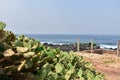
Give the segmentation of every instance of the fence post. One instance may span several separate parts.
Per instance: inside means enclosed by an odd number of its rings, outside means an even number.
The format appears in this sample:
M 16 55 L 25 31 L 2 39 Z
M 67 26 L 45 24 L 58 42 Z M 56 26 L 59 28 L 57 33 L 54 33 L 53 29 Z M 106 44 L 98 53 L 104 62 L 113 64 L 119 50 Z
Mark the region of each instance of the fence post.
M 91 55 L 93 52 L 93 39 L 91 37 Z
M 80 39 L 78 37 L 77 42 L 77 52 L 81 51 L 80 50 Z
M 117 55 L 119 58 L 120 52 L 120 40 L 118 40 L 117 45 Z

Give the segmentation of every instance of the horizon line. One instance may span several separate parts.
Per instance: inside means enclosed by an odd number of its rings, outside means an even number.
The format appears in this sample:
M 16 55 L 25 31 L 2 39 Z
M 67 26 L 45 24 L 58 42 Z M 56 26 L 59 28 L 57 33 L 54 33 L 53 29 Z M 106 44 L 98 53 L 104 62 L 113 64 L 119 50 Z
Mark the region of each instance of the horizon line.
M 99 35 L 112 36 L 120 36 L 120 34 L 54 34 L 50 33 L 52 34 L 45 33 L 47 34 L 40 33 L 42 34 L 38 33 L 14 33 L 18 35 L 20 34 L 27 35 Z

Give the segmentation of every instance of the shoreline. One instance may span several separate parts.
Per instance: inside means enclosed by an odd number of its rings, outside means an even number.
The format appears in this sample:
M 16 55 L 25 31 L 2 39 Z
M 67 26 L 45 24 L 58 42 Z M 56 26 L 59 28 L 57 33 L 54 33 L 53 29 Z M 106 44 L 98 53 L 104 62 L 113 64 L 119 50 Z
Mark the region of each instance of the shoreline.
M 63 45 L 57 44 L 48 43 L 44 43 L 42 44 L 46 47 L 56 48 L 60 48 L 62 51 L 66 51 L 67 52 L 72 51 L 77 52 L 77 44 L 61 44 Z M 93 53 L 103 54 L 104 53 L 111 53 L 109 54 L 113 53 L 111 54 L 116 54 L 117 48 L 113 49 L 114 48 L 100 48 L 100 46 L 95 44 L 93 46 Z M 90 43 L 83 43 L 85 44 L 80 44 L 80 49 L 79 47 L 80 52 L 86 52 L 90 53 L 91 45 Z

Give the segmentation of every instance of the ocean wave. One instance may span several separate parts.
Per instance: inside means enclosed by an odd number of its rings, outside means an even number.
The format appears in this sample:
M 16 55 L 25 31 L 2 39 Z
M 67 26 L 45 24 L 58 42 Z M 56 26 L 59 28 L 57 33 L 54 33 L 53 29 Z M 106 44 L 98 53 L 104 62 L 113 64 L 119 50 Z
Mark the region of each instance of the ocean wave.
M 117 47 L 117 45 L 109 44 L 105 43 L 107 44 L 99 44 L 98 46 L 103 49 L 111 49 L 109 48 L 116 49 Z M 68 45 L 73 43 L 67 42 L 54 42 L 51 41 L 47 42 L 41 42 L 43 45 L 44 43 L 56 45 L 61 45 L 68 44 Z
M 60 45 L 69 44 L 71 43 L 62 43 L 58 42 L 60 43 L 54 42 L 41 42 L 42 44 L 46 43 L 56 45 Z
M 117 45 L 112 45 L 100 44 L 100 46 L 99 44 L 100 48 L 107 49 L 111 49 L 109 48 L 116 49 L 117 47 Z

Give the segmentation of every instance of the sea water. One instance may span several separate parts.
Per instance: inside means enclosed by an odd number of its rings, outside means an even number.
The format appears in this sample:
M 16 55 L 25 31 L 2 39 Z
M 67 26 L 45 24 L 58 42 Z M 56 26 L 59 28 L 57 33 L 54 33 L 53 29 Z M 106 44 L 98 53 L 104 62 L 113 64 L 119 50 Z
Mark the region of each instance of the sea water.
M 35 39 L 41 41 L 41 43 L 45 43 L 58 44 L 62 45 L 63 44 L 72 44 L 77 43 L 77 39 L 79 38 L 81 43 L 88 43 L 92 40 L 90 39 L 93 39 L 93 42 L 100 46 L 102 48 L 114 48 L 112 49 L 117 48 L 117 41 L 120 40 L 120 35 L 62 35 L 48 34 L 24 34 L 27 36 Z

